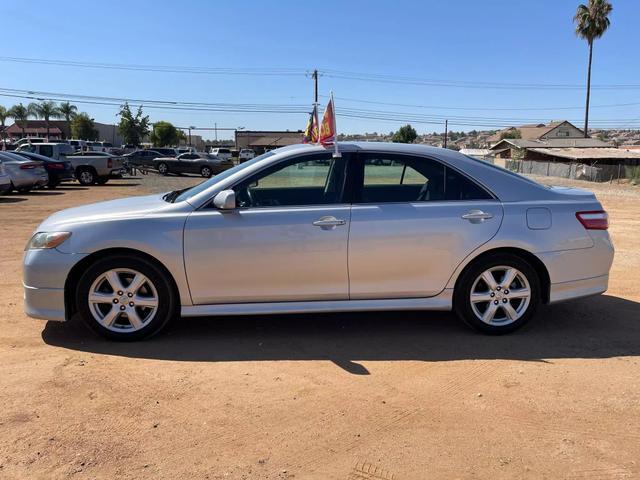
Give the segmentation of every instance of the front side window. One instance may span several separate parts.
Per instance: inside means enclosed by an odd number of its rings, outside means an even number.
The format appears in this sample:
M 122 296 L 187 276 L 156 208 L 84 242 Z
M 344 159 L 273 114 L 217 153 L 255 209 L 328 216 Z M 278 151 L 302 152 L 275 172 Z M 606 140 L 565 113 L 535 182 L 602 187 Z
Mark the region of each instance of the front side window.
M 363 179 L 359 194 L 356 198 L 358 203 L 426 202 L 430 201 L 481 200 L 493 198 L 486 191 L 453 169 L 437 161 L 428 158 L 388 154 L 363 154 Z
M 344 158 L 333 159 L 329 152 L 326 153 L 307 155 L 290 159 L 257 174 L 235 186 L 236 200 L 239 207 L 243 208 L 281 206 L 297 206 L 331 204 L 341 202 L 345 176 L 345 162 Z

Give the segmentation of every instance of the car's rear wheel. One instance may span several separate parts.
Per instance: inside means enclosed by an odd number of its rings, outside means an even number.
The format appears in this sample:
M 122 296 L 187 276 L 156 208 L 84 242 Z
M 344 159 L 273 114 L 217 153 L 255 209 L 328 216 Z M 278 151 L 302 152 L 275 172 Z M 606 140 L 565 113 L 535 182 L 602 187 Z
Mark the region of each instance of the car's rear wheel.
M 518 256 L 510 254 L 495 254 L 475 262 L 462 273 L 454 294 L 454 308 L 458 316 L 474 328 L 488 334 L 502 334 L 511 332 L 521 327 L 531 319 L 540 301 L 540 283 L 536 272 L 530 264 Z
M 80 168 L 76 175 L 79 183 L 84 186 L 89 186 L 94 184 L 96 180 L 96 175 L 92 168 Z
M 207 166 L 203 166 L 201 169 L 201 173 L 202 177 L 209 178 L 212 176 L 212 172 L 211 168 Z
M 84 322 L 97 333 L 107 338 L 122 341 L 131 341 L 143 339 L 155 334 L 163 328 L 177 313 L 177 300 L 170 280 L 160 268 L 150 261 L 140 258 L 125 256 L 114 256 L 99 260 L 88 268 L 79 281 L 76 291 L 76 300 L 78 311 Z
M 168 167 L 166 163 L 159 163 L 157 169 L 158 167 L 158 172 L 162 175 L 167 175 L 168 173 Z
M 104 185 L 108 182 L 110 178 L 107 176 L 99 176 L 96 181 L 97 185 Z

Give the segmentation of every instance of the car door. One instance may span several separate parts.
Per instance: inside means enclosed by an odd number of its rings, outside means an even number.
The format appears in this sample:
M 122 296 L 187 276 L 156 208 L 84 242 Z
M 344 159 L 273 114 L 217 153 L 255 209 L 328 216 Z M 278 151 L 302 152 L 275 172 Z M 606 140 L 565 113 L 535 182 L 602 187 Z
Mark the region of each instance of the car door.
M 458 171 L 436 160 L 424 157 L 383 153 L 360 153 L 356 163 L 355 188 L 350 230 L 349 253 L 350 299 L 427 297 L 436 295 L 443 290 L 455 269 L 468 254 L 490 239 L 497 233 L 503 215 L 501 204 L 490 193 Z
M 332 160 L 329 152 L 286 159 L 242 181 L 233 187 L 236 193 L 237 208 L 230 211 L 221 211 L 208 205 L 191 214 L 187 219 L 184 236 L 184 258 L 192 299 L 195 304 L 330 300 L 348 300 L 347 249 L 351 205 L 343 202 L 346 157 Z

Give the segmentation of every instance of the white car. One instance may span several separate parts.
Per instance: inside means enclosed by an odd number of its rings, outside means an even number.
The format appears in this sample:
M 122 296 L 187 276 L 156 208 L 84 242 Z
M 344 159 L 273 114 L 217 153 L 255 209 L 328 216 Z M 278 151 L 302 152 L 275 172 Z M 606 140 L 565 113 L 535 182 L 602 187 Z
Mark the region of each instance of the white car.
M 220 159 L 222 161 L 231 160 L 232 156 L 231 150 L 228 148 L 211 148 L 210 153 L 214 155 Z
M 252 159 L 255 157 L 255 152 L 251 149 L 241 149 L 239 153 L 239 158 L 240 162 Z

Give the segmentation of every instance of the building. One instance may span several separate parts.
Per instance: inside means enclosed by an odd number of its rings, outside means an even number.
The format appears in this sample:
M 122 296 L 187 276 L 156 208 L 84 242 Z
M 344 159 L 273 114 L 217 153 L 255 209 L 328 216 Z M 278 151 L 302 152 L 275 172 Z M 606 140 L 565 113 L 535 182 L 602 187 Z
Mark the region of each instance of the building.
M 12 141 L 16 141 L 24 137 L 47 137 L 47 132 L 46 125 L 44 120 L 27 120 L 24 130 L 21 125 L 15 123 L 5 128 L 5 136 Z M 56 140 L 65 138 L 65 132 L 60 127 L 56 121 L 49 121 L 49 139 Z
M 502 130 L 489 137 L 488 141 L 490 145 L 495 145 L 503 139 L 507 137 L 525 140 L 540 140 L 585 138 L 584 131 L 576 127 L 568 121 L 553 121 L 548 124 L 528 124 L 517 127 L 510 127 Z
M 21 126 L 15 123 L 4 130 L 9 140 L 16 141 L 24 137 L 47 137 L 46 124 L 44 120 L 28 120 L 25 127 L 24 134 Z M 94 127 L 98 132 L 98 136 L 97 140 L 102 141 L 111 142 L 114 146 L 118 146 L 124 143 L 122 136 L 118 133 L 117 125 L 94 122 Z M 49 140 L 56 140 L 71 138 L 71 133 L 65 120 L 49 120 Z
M 235 132 L 235 141 L 237 149 L 241 149 L 246 148 L 254 150 L 258 154 L 264 153 L 265 151 L 274 149 L 279 147 L 302 143 L 303 133 L 301 130 L 295 131 L 259 131 L 239 130 Z

